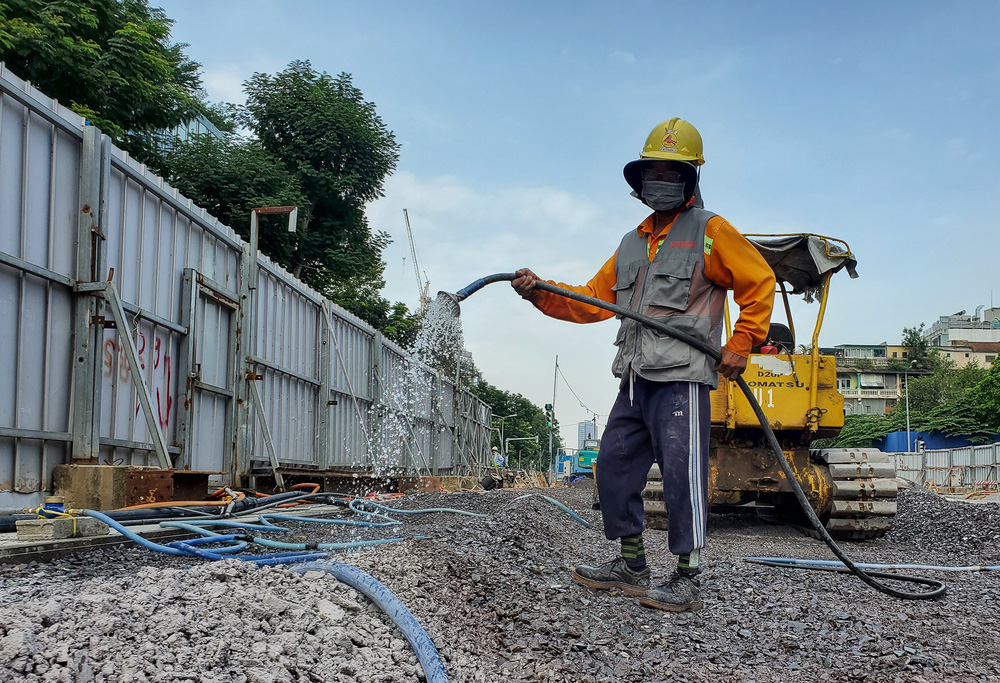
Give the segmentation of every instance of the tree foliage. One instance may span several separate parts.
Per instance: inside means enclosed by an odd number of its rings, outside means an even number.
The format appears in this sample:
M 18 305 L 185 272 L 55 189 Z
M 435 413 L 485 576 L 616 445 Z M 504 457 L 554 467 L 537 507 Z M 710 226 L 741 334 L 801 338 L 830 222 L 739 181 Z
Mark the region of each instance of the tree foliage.
M 314 70 L 308 61 L 295 61 L 275 76 L 258 73 L 246 82 L 247 105 L 234 108 L 234 118 L 253 135 L 243 138 L 231 134 L 224 142 L 200 136 L 175 148 L 166 157 L 172 185 L 247 237 L 250 210 L 256 206 L 294 204 L 301 209 L 296 233 L 288 234 L 279 218 L 260 223 L 260 250 L 312 287 L 402 344 L 413 341 L 417 319 L 402 303 L 392 304 L 379 294 L 384 286 L 382 251 L 391 241 L 385 232 L 370 230 L 364 211 L 365 205 L 381 195 L 385 179 L 395 167 L 399 146 L 374 109 L 346 73 L 336 77 Z
M 72 109 L 112 137 L 116 143 L 141 160 L 161 170 L 160 147 L 166 130 L 202 115 L 217 121 L 216 112 L 201 99 L 199 65 L 184 54 L 185 45 L 169 42 L 172 22 L 161 9 L 149 7 L 146 0 L 7 0 L 0 5 L 0 58 L 13 72 Z
M 908 328 L 904 328 L 901 344 L 907 353 L 908 362 L 913 368 L 928 370 L 933 363 L 933 354 L 929 347 L 929 343 L 924 337 L 924 330 L 925 326 L 922 322 L 918 327 Z
M 1000 359 L 994 361 L 991 367 L 982 379 L 969 393 L 973 411 L 985 428 L 995 433 L 1000 432 Z
M 520 451 L 522 455 L 521 468 L 526 469 L 547 470 L 553 461 L 553 453 L 558 453 L 562 447 L 558 420 L 553 420 L 553 452 L 549 452 L 549 429 L 544 410 L 521 395 L 500 389 L 481 379 L 471 388 L 471 392 L 491 407 L 495 426 L 499 428 L 501 417 L 511 415 L 503 421 L 504 438 L 521 438 L 538 436 L 538 445 L 531 441 L 518 441 L 510 443 L 510 454 L 516 465 L 517 461 L 514 454 Z M 503 445 L 498 431 L 493 431 L 492 444 L 503 450 Z

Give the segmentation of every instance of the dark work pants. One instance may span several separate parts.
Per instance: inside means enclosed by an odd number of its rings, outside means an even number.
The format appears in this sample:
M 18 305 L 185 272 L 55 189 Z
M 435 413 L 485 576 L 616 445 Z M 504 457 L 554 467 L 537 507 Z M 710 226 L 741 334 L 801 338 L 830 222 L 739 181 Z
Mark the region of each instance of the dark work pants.
M 631 399 L 628 381 L 624 382 L 613 407 L 602 439 L 597 462 L 597 482 L 606 537 L 610 540 L 641 534 L 644 528 L 642 491 L 651 465 L 656 461 L 663 475 L 664 497 L 669 518 L 668 538 L 670 553 L 682 555 L 704 546 L 706 530 L 708 465 L 710 420 L 710 386 L 687 382 L 653 382 L 635 376 Z

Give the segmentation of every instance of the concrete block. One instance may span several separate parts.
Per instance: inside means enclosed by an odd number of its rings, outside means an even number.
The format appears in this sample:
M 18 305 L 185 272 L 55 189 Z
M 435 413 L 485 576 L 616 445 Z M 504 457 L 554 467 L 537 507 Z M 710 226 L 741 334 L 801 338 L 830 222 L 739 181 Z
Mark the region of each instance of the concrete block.
M 439 492 L 443 490 L 440 477 L 421 477 L 418 487 L 418 490 L 422 492 Z
M 444 491 L 453 493 L 461 490 L 461 478 L 457 476 L 440 476 L 440 484 Z
M 126 498 L 125 468 L 107 465 L 72 465 L 59 465 L 53 468 L 53 487 L 55 495 L 63 496 L 67 508 L 104 510 L 124 507 Z
M 20 520 L 15 523 L 19 541 L 39 541 L 83 537 L 101 536 L 109 534 L 109 527 L 99 520 L 88 517 L 80 517 L 73 519 L 67 518 Z
M 70 464 L 53 467 L 53 482 L 54 494 L 63 497 L 67 508 L 105 510 L 121 508 L 129 505 L 173 499 L 173 470 L 124 466 Z

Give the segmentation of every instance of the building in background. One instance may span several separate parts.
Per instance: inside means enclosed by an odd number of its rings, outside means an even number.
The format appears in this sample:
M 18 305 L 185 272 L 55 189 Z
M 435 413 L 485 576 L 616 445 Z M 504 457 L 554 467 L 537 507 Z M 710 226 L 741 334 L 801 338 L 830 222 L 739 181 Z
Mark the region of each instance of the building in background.
M 933 348 L 942 356 L 949 358 L 954 362 L 956 368 L 962 368 L 974 362 L 984 368 L 990 368 L 1000 351 L 1000 342 L 954 342 L 950 345 Z
M 908 368 L 907 351 L 900 346 L 893 346 L 883 343 L 876 345 L 857 345 L 845 344 L 821 351 L 825 354 L 833 355 L 836 360 L 837 389 L 844 397 L 844 414 L 884 414 L 895 406 L 903 392 L 904 373 Z
M 595 420 L 578 422 L 578 449 L 582 448 L 585 440 L 590 439 L 598 439 L 600 438 L 597 424 Z
M 961 345 L 971 342 L 979 342 L 1000 343 L 1000 309 L 994 308 L 987 309 L 984 316 L 979 316 L 985 306 L 978 306 L 974 315 L 967 315 L 964 310 L 952 315 L 942 316 L 925 331 L 923 335 L 931 347 L 943 347 Z

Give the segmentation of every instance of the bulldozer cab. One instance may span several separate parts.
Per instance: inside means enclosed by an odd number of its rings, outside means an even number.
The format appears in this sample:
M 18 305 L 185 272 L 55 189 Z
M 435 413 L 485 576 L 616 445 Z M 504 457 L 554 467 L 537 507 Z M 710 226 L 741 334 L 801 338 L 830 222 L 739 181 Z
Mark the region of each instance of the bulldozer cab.
M 852 278 L 856 278 L 856 260 L 845 241 L 813 234 L 791 234 L 787 235 L 746 235 L 747 239 L 757 248 L 774 272 L 785 315 L 785 322 L 772 322 L 767 339 L 752 350 L 744 377 L 776 432 L 800 432 L 807 440 L 834 435 L 842 428 L 844 419 L 843 398 L 837 390 L 834 357 L 820 354 L 818 342 L 833 274 L 846 269 Z M 712 421 L 714 428 L 732 431 L 742 428 L 759 428 L 756 417 L 747 399 L 735 385 L 721 377 L 719 387 L 712 395 Z M 797 338 L 795 322 L 792 318 L 789 296 L 802 295 L 806 302 L 819 302 L 809 346 Z M 727 301 L 725 316 L 727 339 L 732 335 L 732 325 Z

